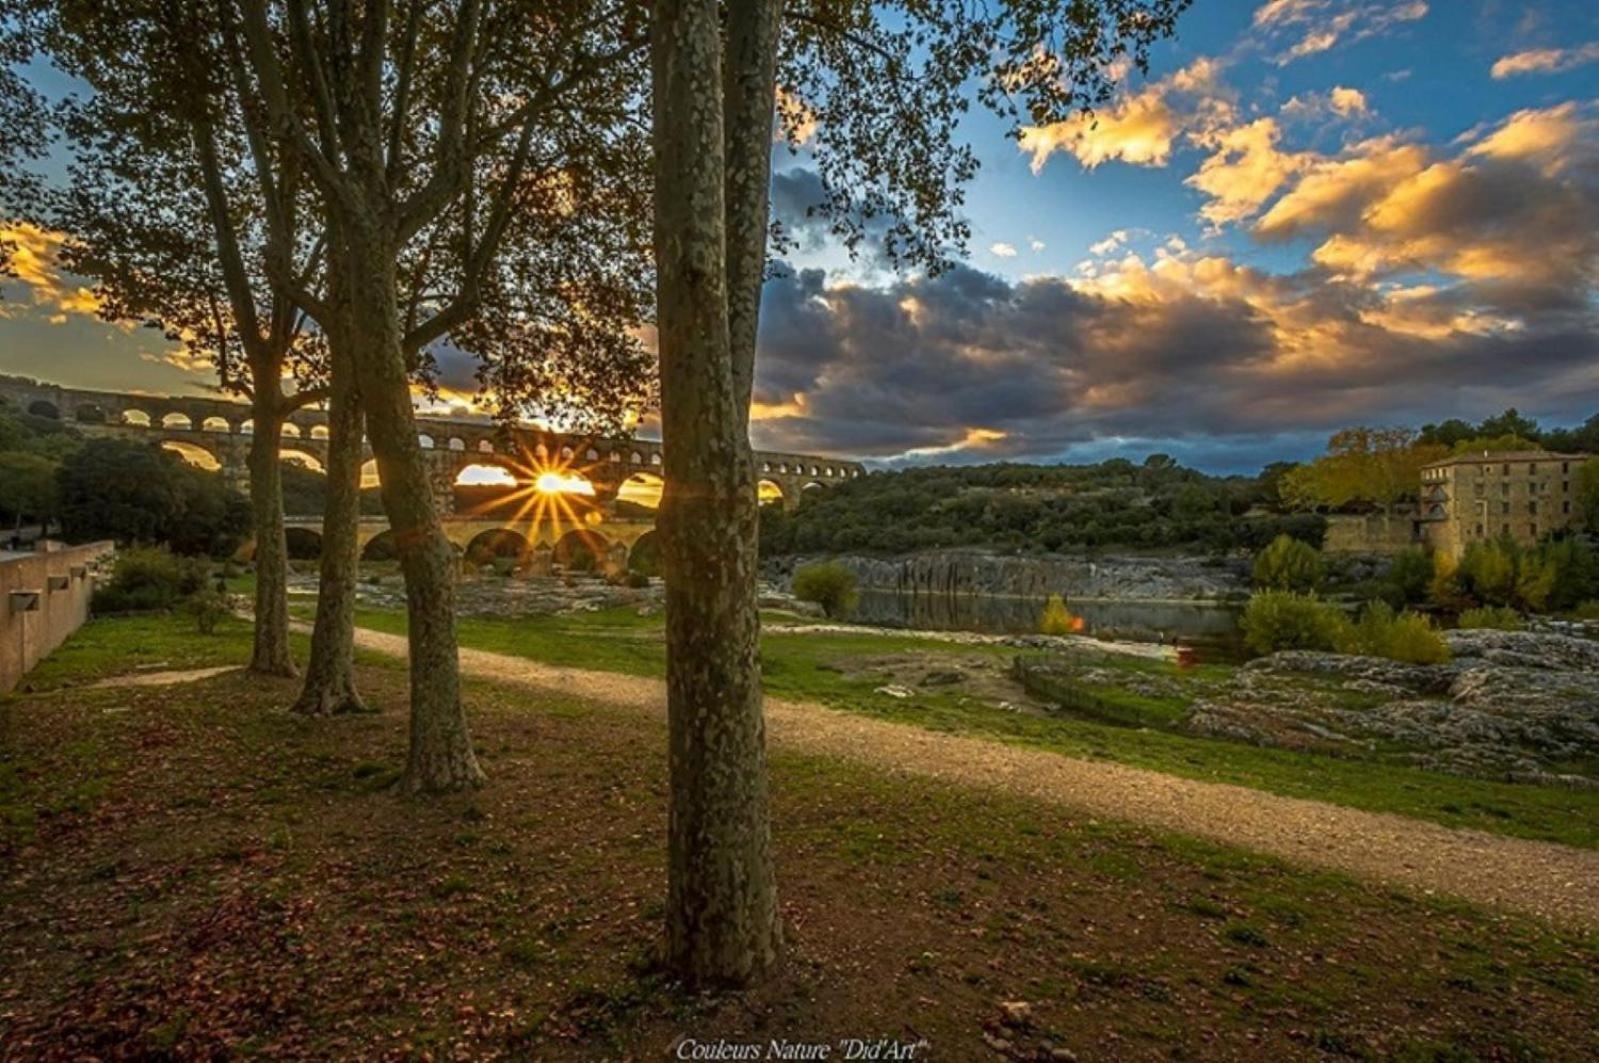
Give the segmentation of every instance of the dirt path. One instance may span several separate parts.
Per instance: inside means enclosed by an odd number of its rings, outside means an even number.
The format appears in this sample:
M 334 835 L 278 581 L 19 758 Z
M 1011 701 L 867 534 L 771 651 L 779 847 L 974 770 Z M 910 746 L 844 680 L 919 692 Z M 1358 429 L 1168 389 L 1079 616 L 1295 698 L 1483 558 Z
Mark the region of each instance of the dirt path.
M 770 741 L 793 751 L 833 755 L 895 771 L 1001 790 L 1106 817 L 1189 834 L 1427 894 L 1440 894 L 1589 927 L 1599 927 L 1599 852 L 1455 829 L 1420 820 L 1281 796 L 1229 784 L 1207 783 L 1115 764 L 1085 760 L 866 718 L 812 704 L 767 698 Z M 519 657 L 461 648 L 462 667 L 471 676 L 539 692 L 661 712 L 665 694 L 662 681 L 613 673 L 553 667 Z M 406 638 L 358 628 L 358 645 L 394 656 L 406 655 Z

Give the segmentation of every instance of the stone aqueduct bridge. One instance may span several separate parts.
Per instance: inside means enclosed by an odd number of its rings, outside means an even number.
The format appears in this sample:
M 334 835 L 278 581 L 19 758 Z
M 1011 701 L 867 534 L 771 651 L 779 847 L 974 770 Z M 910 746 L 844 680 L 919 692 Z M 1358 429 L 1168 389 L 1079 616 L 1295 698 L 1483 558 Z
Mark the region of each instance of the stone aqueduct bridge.
M 461 546 L 487 531 L 505 527 L 507 522 L 454 514 L 454 485 L 468 466 L 498 466 L 525 480 L 531 470 L 554 469 L 584 477 L 592 486 L 603 527 L 590 516 L 585 534 L 601 536 L 608 544 L 630 544 L 651 530 L 653 521 L 618 518 L 613 504 L 627 483 L 661 484 L 663 448 L 660 442 L 550 432 L 531 426 L 504 427 L 484 422 L 451 418 L 417 417 L 418 432 L 431 469 L 436 499 L 446 516 L 451 539 Z M 19 409 L 71 423 L 85 434 L 153 441 L 180 449 L 195 448 L 211 456 L 236 486 L 247 485 L 251 423 L 249 407 L 243 403 L 199 397 L 145 395 L 69 388 L 22 378 L 0 376 L 0 394 Z M 780 492 L 784 507 L 793 507 L 803 491 L 833 485 L 864 474 L 859 463 L 792 453 L 757 452 L 764 495 Z M 281 448 L 285 457 L 310 456 L 318 467 L 325 466 L 327 455 L 326 413 L 306 407 L 289 416 Z M 530 539 L 553 543 L 572 530 L 572 523 L 546 520 Z M 373 539 L 387 527 L 380 521 L 362 520 L 362 542 Z M 317 517 L 298 514 L 289 525 L 319 531 Z M 370 446 L 363 444 L 363 459 L 371 460 Z

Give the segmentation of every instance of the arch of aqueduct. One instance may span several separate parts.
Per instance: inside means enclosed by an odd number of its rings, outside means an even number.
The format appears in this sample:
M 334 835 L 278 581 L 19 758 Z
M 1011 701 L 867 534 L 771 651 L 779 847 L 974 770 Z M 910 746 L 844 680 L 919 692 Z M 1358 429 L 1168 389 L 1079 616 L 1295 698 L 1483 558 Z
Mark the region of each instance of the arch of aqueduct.
M 471 541 L 505 527 L 505 521 L 454 514 L 454 488 L 462 472 L 471 466 L 498 466 L 525 477 L 530 466 L 556 468 L 584 477 L 592 486 L 603 524 L 584 528 L 562 527 L 558 521 L 539 529 L 520 528 L 533 545 L 557 546 L 574 535 L 590 536 L 598 549 L 627 549 L 653 530 L 653 521 L 617 515 L 615 501 L 624 484 L 635 478 L 659 482 L 664 451 L 660 442 L 554 432 L 529 425 L 505 427 L 483 421 L 427 416 L 417 418 L 418 431 L 432 471 L 435 494 L 452 541 L 464 549 Z M 235 486 L 247 486 L 251 419 L 247 404 L 203 397 L 163 396 L 70 388 L 17 377 L 0 377 L 0 392 L 15 408 L 68 422 L 86 435 L 118 437 L 197 449 L 211 456 Z M 756 455 L 762 482 L 780 492 L 786 509 L 796 505 L 802 491 L 830 486 L 864 474 L 861 464 L 804 454 L 760 451 Z M 290 415 L 281 448 L 285 456 L 306 455 L 325 467 L 327 452 L 325 411 L 306 407 Z M 382 519 L 362 518 L 361 541 L 364 546 L 387 530 Z M 320 532 L 320 514 L 290 514 L 289 526 Z M 363 445 L 363 460 L 371 460 L 370 447 Z

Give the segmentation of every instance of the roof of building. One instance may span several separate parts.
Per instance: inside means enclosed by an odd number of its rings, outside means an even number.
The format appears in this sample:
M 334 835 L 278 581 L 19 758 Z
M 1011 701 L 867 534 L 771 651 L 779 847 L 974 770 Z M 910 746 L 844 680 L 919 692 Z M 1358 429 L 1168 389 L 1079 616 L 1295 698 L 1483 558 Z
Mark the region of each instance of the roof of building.
M 1523 451 L 1468 453 L 1455 455 L 1427 464 L 1424 468 L 1441 467 L 1460 464 L 1473 464 L 1485 462 L 1560 461 L 1584 461 L 1591 455 L 1532 450 Z

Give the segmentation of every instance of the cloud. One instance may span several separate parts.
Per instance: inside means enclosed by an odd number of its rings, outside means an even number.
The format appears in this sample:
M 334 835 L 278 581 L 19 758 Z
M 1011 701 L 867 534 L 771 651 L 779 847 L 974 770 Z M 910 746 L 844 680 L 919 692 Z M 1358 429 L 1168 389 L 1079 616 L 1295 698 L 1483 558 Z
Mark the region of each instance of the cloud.
M 825 286 L 820 275 L 767 289 L 757 395 L 766 416 L 754 425 L 761 445 L 913 460 L 1055 456 L 1093 440 L 1323 431 L 1354 420 L 1432 417 L 1517 402 L 1536 409 L 1591 407 L 1599 398 L 1592 308 L 1571 307 L 1514 321 L 1474 304 L 1470 287 L 1396 287 L 1387 292 L 1314 270 L 1276 276 L 1219 256 L 1184 252 L 1149 263 L 1132 254 L 1093 278 L 1042 277 L 1012 283 L 966 267 L 882 286 Z
M 0 228 L 0 242 L 9 246 L 12 253 L 10 265 L 16 280 L 29 287 L 31 302 L 44 311 L 52 324 L 63 324 L 70 315 L 96 318 L 101 302 L 90 288 L 78 284 L 60 265 L 60 250 L 65 241 L 64 234 L 41 229 L 25 222 Z
M 1097 256 L 1104 256 L 1109 254 L 1126 243 L 1130 232 L 1126 229 L 1119 229 L 1114 231 L 1101 240 L 1089 246 L 1090 252 Z
M 1599 41 L 1571 49 L 1554 48 L 1525 50 L 1503 56 L 1491 66 L 1491 76 L 1496 79 L 1503 79 L 1526 74 L 1545 74 L 1561 72 L 1599 60 Z
M 1382 2 L 1367 0 L 1268 0 L 1254 11 L 1253 27 L 1264 36 L 1276 39 L 1293 38 L 1272 60 L 1279 65 L 1286 65 L 1300 59 L 1325 52 L 1344 42 L 1355 42 L 1384 34 L 1396 27 L 1422 19 L 1429 13 L 1429 4 L 1424 0 L 1386 0 Z
M 1385 137 L 1354 145 L 1342 158 L 1321 160 L 1256 223 L 1254 234 L 1270 241 L 1308 235 L 1319 239 L 1311 260 L 1331 273 L 1366 283 L 1404 275 L 1442 275 L 1467 288 L 1481 320 L 1523 320 L 1540 312 L 1586 306 L 1599 268 L 1599 182 L 1593 177 L 1599 157 L 1599 121 L 1592 109 L 1564 103 L 1553 108 L 1520 111 L 1461 146 L 1453 158 Z
M 1220 63 L 1204 56 L 1188 66 L 1135 92 L 1118 97 L 1115 102 L 1091 115 L 1042 126 L 1023 126 L 1017 139 L 1020 150 L 1031 155 L 1032 172 L 1039 173 L 1051 155 L 1063 151 L 1074 155 L 1082 166 L 1091 170 L 1108 161 L 1120 161 L 1133 165 L 1159 167 L 1167 165 L 1175 142 L 1186 130 L 1211 128 L 1230 119 L 1233 112 L 1232 94 L 1220 83 Z
M 1306 157 L 1277 150 L 1282 130 L 1275 119 L 1266 116 L 1242 126 L 1211 135 L 1205 141 L 1215 150 L 1184 183 L 1211 197 L 1200 211 L 1202 217 L 1214 226 L 1240 221 L 1252 215 L 1306 164 Z
M 1367 114 L 1369 109 L 1367 98 L 1364 93 L 1357 89 L 1336 85 L 1330 92 L 1330 105 L 1335 114 L 1346 117 Z
M 1212 217 L 1254 216 L 1244 233 L 1267 245 L 1307 240 L 1310 260 L 1296 272 L 1274 273 L 1168 238 L 1148 257 L 1128 250 L 1129 229 L 1097 241 L 1076 274 L 1009 281 L 966 267 L 879 285 L 831 284 L 816 270 L 767 287 L 757 391 L 765 417 L 755 427 L 763 445 L 908 461 L 1046 458 L 1085 453 L 1111 439 L 1259 438 L 1325 430 L 1356 421 L 1433 419 L 1512 405 L 1573 417 L 1590 413 L 1599 398 L 1599 105 L 1565 104 L 1517 112 L 1444 148 L 1391 136 L 1356 140 L 1332 155 L 1282 153 L 1269 118 L 1216 133 L 1215 164 L 1200 170 Z
M 996 242 L 990 246 L 990 253 L 997 257 L 1004 258 L 1012 258 L 1016 257 L 1018 253 L 1017 249 L 1014 245 L 1003 242 Z
M 1046 245 L 1044 241 L 1035 237 L 1029 237 L 1028 243 L 1031 250 L 1036 253 L 1042 252 L 1046 249 Z

